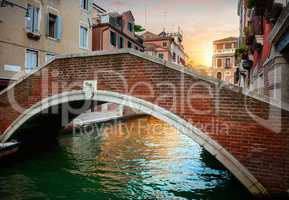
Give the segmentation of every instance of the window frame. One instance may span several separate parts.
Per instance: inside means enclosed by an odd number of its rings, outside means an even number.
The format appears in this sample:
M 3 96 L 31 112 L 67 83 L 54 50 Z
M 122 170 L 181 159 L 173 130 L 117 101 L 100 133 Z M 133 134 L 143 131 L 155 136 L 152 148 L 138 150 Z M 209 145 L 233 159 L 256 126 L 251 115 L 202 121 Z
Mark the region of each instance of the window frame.
M 85 11 L 88 11 L 88 5 L 89 1 L 87 0 L 80 0 L 80 8 Z
M 29 17 L 25 19 L 26 25 L 26 32 L 28 32 L 36 34 L 40 34 L 41 15 L 41 11 L 40 7 L 34 5 L 29 3 L 27 3 L 27 12 L 29 13 Z M 35 27 L 35 11 L 37 11 L 37 27 Z M 30 29 L 29 30 L 28 24 L 30 20 L 32 20 Z M 30 16 L 29 9 L 30 8 L 32 8 L 32 13 L 31 15 L 33 16 Z
M 132 22 L 128 22 L 128 31 L 132 33 L 134 32 L 133 28 L 134 26 Z
M 233 47 L 233 43 L 225 43 L 225 49 L 232 49 Z
M 217 50 L 221 50 L 224 49 L 224 45 L 222 44 L 216 44 L 216 48 Z
M 124 47 L 124 38 L 120 35 L 118 35 L 118 45 L 117 45 L 119 49 L 125 48 Z
M 225 68 L 229 69 L 230 67 L 231 69 L 231 59 L 229 58 L 225 58 Z M 227 62 L 228 61 L 230 62 Z M 228 66 L 228 64 L 229 64 L 229 65 Z
M 116 32 L 112 31 L 110 31 L 110 45 L 114 47 L 117 47 L 117 36 Z M 114 35 L 114 41 L 112 41 L 112 35 Z
M 133 48 L 131 47 L 133 46 L 131 41 L 128 41 L 127 43 L 127 47 L 129 48 Z
M 223 59 L 219 58 L 217 58 L 216 64 L 217 68 L 219 68 L 223 67 Z M 220 64 L 219 66 L 219 62 L 220 60 Z
M 222 80 L 222 75 L 223 77 L 222 72 L 217 72 L 217 78 L 218 80 Z M 219 77 L 219 75 L 220 75 L 220 76 Z
M 48 33 L 47 35 L 48 37 L 53 39 L 57 39 L 57 30 L 58 32 L 57 27 L 57 20 L 58 16 L 51 13 L 48 13 L 48 25 L 47 29 L 48 27 L 47 33 Z M 54 28 L 54 36 L 50 35 L 50 30 L 51 32 L 50 27 L 50 16 L 51 16 L 55 17 Z
M 52 53 L 46 53 L 45 58 L 45 62 L 47 63 L 53 59 L 54 59 L 56 55 Z M 50 57 L 50 59 L 47 58 Z
M 39 62 L 39 52 L 37 50 L 31 49 L 25 49 L 25 70 L 26 72 L 30 72 L 37 68 L 38 68 Z M 29 68 L 27 64 L 29 63 L 27 63 L 28 61 L 28 57 L 29 53 L 35 53 L 36 57 L 36 65 L 34 67 L 30 68 Z
M 82 25 L 80 25 L 79 32 L 79 47 L 82 49 L 86 49 L 87 51 L 88 47 L 88 28 Z M 86 30 L 86 40 L 85 45 L 87 46 L 82 46 L 82 39 L 84 38 L 80 37 L 83 35 L 81 35 L 82 29 Z

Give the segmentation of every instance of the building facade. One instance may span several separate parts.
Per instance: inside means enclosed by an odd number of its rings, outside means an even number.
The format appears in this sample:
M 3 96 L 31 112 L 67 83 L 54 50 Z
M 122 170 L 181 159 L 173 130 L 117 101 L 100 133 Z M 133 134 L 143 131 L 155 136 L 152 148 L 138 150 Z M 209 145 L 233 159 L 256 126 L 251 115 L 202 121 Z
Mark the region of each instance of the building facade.
M 115 12 L 111 13 L 101 13 L 93 19 L 93 27 L 92 48 L 94 51 L 98 51 L 118 49 L 125 48 L 132 48 L 140 51 L 144 51 L 143 41 L 140 37 L 135 34 L 134 28 L 135 20 L 133 15 L 131 11 L 128 11 L 121 14 Z
M 229 37 L 223 39 L 214 41 L 213 44 L 213 50 L 212 71 L 212 76 L 220 80 L 222 80 L 229 83 L 234 84 L 236 83 L 236 72 L 238 69 L 238 63 L 236 62 L 235 55 L 235 51 L 237 46 L 238 40 L 238 38 L 234 37 Z
M 171 62 L 178 65 L 185 66 L 186 64 L 186 56 L 183 45 L 182 46 L 183 37 L 181 32 L 179 31 L 176 33 L 169 33 L 163 32 L 159 34 L 155 34 L 148 31 L 143 34 L 142 35 L 143 40 L 144 40 L 145 52 L 146 53 L 153 56 L 163 59 L 163 60 Z
M 92 14 L 92 0 L 66 0 L 62 1 L 56 0 L 17 0 L 11 1 L 6 0 L 1 3 L 0 12 L 0 81 L 2 89 L 7 86 L 9 81 L 17 80 L 19 77 L 44 64 L 56 55 L 71 53 L 80 53 L 92 50 L 92 36 L 90 26 L 90 21 Z
M 289 101 L 289 63 L 289 48 L 289 5 L 287 0 L 266 0 L 262 1 L 258 0 L 251 1 L 247 0 L 240 0 L 239 3 L 238 13 L 240 17 L 240 33 L 239 46 L 236 52 L 236 56 L 239 57 L 240 65 L 240 85 L 246 89 L 261 96 L 264 96 L 271 100 L 272 100 L 281 105 L 288 105 Z

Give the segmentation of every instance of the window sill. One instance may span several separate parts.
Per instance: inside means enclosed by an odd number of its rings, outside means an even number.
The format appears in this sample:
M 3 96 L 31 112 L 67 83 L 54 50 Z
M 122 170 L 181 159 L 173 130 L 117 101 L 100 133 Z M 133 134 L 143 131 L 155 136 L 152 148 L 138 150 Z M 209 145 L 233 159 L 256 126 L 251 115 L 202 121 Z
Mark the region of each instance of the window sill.
M 88 9 L 80 8 L 81 12 L 87 14 L 88 14 Z
M 61 41 L 59 39 L 48 36 L 47 35 L 47 39 L 54 41 Z
M 87 47 L 78 47 L 83 50 L 89 51 L 89 48 Z

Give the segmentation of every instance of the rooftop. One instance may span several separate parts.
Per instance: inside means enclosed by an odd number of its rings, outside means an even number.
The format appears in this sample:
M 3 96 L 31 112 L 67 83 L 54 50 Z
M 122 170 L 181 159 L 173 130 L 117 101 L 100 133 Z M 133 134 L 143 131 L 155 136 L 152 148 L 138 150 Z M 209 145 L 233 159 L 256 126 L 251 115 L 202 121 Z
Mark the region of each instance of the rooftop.
M 237 43 L 238 39 L 237 37 L 228 37 L 226 38 L 225 38 L 213 41 L 215 43 L 219 42 L 223 42 L 236 41 Z

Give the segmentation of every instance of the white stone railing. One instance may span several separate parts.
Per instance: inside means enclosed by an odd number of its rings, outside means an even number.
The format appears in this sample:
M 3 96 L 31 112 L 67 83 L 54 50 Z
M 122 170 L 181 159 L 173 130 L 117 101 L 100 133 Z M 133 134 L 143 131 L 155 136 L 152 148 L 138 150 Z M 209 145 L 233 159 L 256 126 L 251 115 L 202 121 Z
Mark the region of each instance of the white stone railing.
M 214 50 L 214 52 L 212 53 L 217 54 L 230 54 L 235 53 L 235 49 L 217 49 L 219 50 Z

